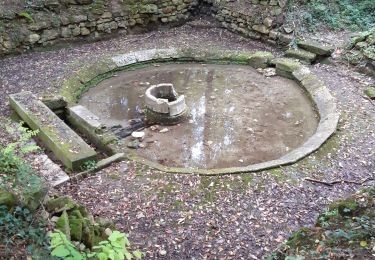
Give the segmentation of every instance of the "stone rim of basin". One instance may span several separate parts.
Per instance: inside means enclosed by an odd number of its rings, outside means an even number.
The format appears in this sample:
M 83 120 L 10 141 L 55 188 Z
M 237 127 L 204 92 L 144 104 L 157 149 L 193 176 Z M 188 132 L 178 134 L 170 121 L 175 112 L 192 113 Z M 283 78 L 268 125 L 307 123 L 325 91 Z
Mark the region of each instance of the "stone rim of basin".
M 212 63 L 221 62 L 227 64 L 233 63 L 238 64 L 248 65 L 255 68 L 272 68 L 276 67 L 276 75 L 292 79 L 299 83 L 303 89 L 305 89 L 314 102 L 319 115 L 319 124 L 315 134 L 308 139 L 303 145 L 295 149 L 278 159 L 250 165 L 238 167 L 222 168 L 212 169 L 169 167 L 163 165 L 159 163 L 148 160 L 138 155 L 130 150 L 126 150 L 128 159 L 132 159 L 141 163 L 165 172 L 207 175 L 216 175 L 258 171 L 277 167 L 292 164 L 307 156 L 318 149 L 336 130 L 340 115 L 336 105 L 335 98 L 330 94 L 329 90 L 321 80 L 305 66 L 300 63 L 290 59 L 284 58 L 275 58 L 270 52 L 241 52 L 230 50 L 209 50 L 203 51 L 192 49 L 166 48 L 167 49 L 149 49 L 126 53 L 116 55 L 91 65 L 87 68 L 79 71 L 63 82 L 60 94 L 67 98 L 68 102 L 76 102 L 82 92 L 83 83 L 89 86 L 95 85 L 97 81 L 95 77 L 87 77 L 87 70 L 94 72 L 98 75 L 120 70 L 126 70 L 132 68 L 136 63 L 151 62 L 169 62 L 172 60 L 177 60 Z M 181 115 L 175 116 L 153 112 L 146 107 L 145 111 L 146 121 L 160 125 L 169 125 L 178 123 L 181 120 L 189 117 L 188 108 Z M 110 149 L 117 150 L 116 143 L 110 143 L 105 145 Z M 77 83 L 77 75 L 85 80 Z M 160 116 L 165 121 L 160 123 Z
M 145 95 L 145 100 L 146 108 L 156 113 L 165 114 L 169 116 L 177 116 L 185 112 L 187 108 L 185 101 L 185 95 L 178 95 L 174 88 L 173 84 L 169 83 L 161 83 L 156 85 L 153 85 L 146 90 Z

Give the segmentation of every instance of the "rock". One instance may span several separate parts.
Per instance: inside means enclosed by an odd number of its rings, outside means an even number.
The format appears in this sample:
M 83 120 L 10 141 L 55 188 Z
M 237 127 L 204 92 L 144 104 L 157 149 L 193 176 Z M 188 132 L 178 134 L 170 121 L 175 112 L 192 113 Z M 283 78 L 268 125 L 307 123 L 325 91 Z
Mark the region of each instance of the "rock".
M 107 11 L 108 12 L 104 12 L 101 17 L 103 19 L 108 19 L 112 18 L 112 13 Z
M 66 196 L 63 196 L 47 201 L 46 206 L 47 211 L 54 214 L 57 213 L 64 212 L 62 211 L 70 210 L 76 207 L 78 207 L 78 204 L 71 199 L 70 197 Z
M 56 228 L 65 234 L 69 240 L 71 239 L 70 232 L 69 220 L 68 215 L 65 209 L 62 214 L 59 218 L 56 223 Z
M 67 27 L 62 27 L 61 32 L 61 37 L 66 38 L 68 38 L 72 36 L 72 30 Z
M 8 209 L 13 208 L 17 203 L 17 202 L 16 198 L 14 194 L 5 190 L 0 190 L 0 205 L 4 205 L 7 206 Z
M 142 140 L 144 138 L 145 134 L 146 133 L 142 132 L 134 131 L 131 135 L 132 137 L 138 139 Z
M 317 42 L 311 41 L 300 41 L 297 43 L 298 47 L 299 47 L 310 52 L 314 53 L 318 55 L 325 56 L 330 56 L 332 53 L 334 49 L 334 48 L 329 46 L 325 46 L 322 44 Z
M 371 87 L 367 88 L 364 92 L 366 96 L 367 95 L 370 99 L 375 99 L 375 87 Z
M 164 133 L 169 132 L 169 129 L 167 128 L 163 128 L 163 129 L 158 132 L 160 133 Z
M 80 35 L 81 31 L 80 27 L 77 26 L 72 29 L 72 34 L 73 36 L 77 36 Z
M 159 249 L 159 253 L 161 256 L 165 256 L 167 253 L 167 251 L 163 249 L 161 249 L 160 251 Z
M 293 29 L 289 27 L 285 27 L 285 25 L 283 28 L 285 32 L 285 33 L 289 34 L 293 32 Z
M 80 243 L 79 245 L 79 249 L 82 253 L 86 248 L 86 246 L 82 243 Z
M 272 18 L 267 17 L 267 18 L 264 19 L 263 24 L 269 28 L 272 26 L 273 22 Z
M 77 241 L 81 241 L 82 237 L 83 219 L 69 219 L 69 223 L 71 239 Z
M 83 219 L 83 217 L 81 213 L 78 209 L 76 209 L 74 210 L 68 214 L 71 239 L 77 241 L 81 241 L 82 237 Z
M 28 41 L 30 44 L 34 44 L 39 41 L 41 37 L 40 36 L 39 34 L 30 34 L 28 37 Z
M 99 217 L 95 219 L 95 221 L 100 227 L 105 228 L 115 229 L 115 225 L 113 221 L 106 218 Z
M 42 183 L 38 186 L 40 187 L 35 187 L 35 190 L 31 193 L 25 194 L 23 198 L 21 199 L 21 203 L 22 203 L 31 211 L 35 211 L 40 205 L 43 201 L 48 192 L 48 188 L 45 183 Z
M 247 62 L 248 62 L 249 65 L 255 68 L 267 68 L 270 62 L 274 57 L 272 53 L 268 52 L 259 51 L 250 56 Z
M 140 144 L 140 142 L 137 138 L 136 140 L 134 140 L 128 143 L 127 147 L 134 149 L 138 149 Z
M 269 34 L 270 30 L 264 25 L 254 25 L 253 24 L 252 29 L 255 31 L 259 32 L 263 34 Z
M 85 27 L 81 27 L 80 30 L 80 34 L 84 36 L 89 35 L 91 33 L 89 29 Z
M 295 58 L 307 63 L 310 64 L 316 60 L 317 56 L 316 54 L 302 49 L 296 48 L 291 48 L 285 52 L 285 56 Z
M 95 236 L 94 226 L 90 223 L 90 221 L 86 219 L 83 220 L 82 237 L 82 241 L 86 246 L 91 248 L 94 244 Z
M 78 23 L 82 22 L 87 21 L 87 15 L 76 15 L 71 17 L 71 21 L 74 23 Z
M 105 235 L 109 236 L 108 237 L 112 234 L 112 230 L 110 228 L 106 228 L 104 231 Z
M 41 38 L 41 42 L 43 42 L 53 40 L 57 38 L 58 38 L 59 34 L 58 30 L 52 29 L 48 30 L 44 30 L 42 35 Z

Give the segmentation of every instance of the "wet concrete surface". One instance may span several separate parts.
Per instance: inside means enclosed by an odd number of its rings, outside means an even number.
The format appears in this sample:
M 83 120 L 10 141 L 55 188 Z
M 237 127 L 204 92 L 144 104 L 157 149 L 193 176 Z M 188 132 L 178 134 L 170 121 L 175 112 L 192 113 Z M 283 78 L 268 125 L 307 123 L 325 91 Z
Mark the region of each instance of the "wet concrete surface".
M 189 119 L 179 125 L 144 129 L 146 134 L 141 148 L 136 151 L 139 155 L 167 166 L 207 168 L 216 168 L 242 166 L 276 159 L 302 144 L 315 132 L 318 122 L 318 117 L 310 100 L 298 84 L 291 80 L 279 77 L 265 77 L 249 66 L 231 65 L 192 64 L 155 64 L 145 68 L 132 71 L 122 72 L 115 76 L 102 82 L 83 95 L 80 102 L 109 125 L 120 124 L 126 126 L 129 120 L 140 116 L 144 107 L 144 92 L 151 84 L 166 83 L 173 83 L 178 94 L 184 94 L 191 114 Z M 169 131 L 160 133 L 165 127 Z

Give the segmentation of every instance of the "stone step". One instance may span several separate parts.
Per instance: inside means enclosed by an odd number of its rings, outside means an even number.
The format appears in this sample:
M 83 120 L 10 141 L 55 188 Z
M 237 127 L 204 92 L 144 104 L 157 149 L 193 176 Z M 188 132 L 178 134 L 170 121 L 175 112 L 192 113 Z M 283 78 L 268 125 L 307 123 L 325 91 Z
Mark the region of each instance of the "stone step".
M 298 47 L 307 51 L 314 53 L 319 56 L 329 57 L 332 53 L 334 49 L 335 48 L 331 46 L 327 46 L 321 43 L 313 41 L 298 41 L 297 46 L 298 44 Z
M 317 55 L 314 53 L 298 48 L 289 48 L 285 53 L 285 55 L 286 57 L 295 58 L 299 60 L 304 63 L 310 64 L 314 62 L 317 58 Z
M 26 122 L 31 129 L 35 130 L 39 130 L 38 136 L 48 149 L 49 149 L 53 152 L 57 159 L 61 160 L 66 167 L 72 170 L 80 170 L 82 165 L 89 160 L 96 160 L 97 154 L 94 149 L 87 144 L 84 140 L 67 125 L 55 114 L 46 105 L 30 92 L 22 92 L 20 93 L 10 95 L 10 106 L 15 110 L 22 120 Z

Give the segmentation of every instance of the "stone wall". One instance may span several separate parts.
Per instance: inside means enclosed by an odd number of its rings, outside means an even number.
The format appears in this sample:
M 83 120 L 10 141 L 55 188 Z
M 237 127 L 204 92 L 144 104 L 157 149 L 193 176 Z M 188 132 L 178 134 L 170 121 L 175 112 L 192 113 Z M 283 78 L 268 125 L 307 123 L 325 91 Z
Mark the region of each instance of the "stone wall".
M 111 33 L 127 33 L 133 29 L 138 28 L 147 28 L 150 24 L 166 23 L 170 23 L 187 20 L 191 15 L 191 10 L 198 4 L 198 0 L 113 0 L 109 1 L 103 0 L 46 0 L 22 1 L 19 0 L 11 2 L 3 1 L 0 5 L 0 56 L 6 54 L 29 49 L 35 46 L 41 46 L 52 45 L 61 40 L 92 39 L 99 39 Z
M 212 6 L 212 15 L 220 22 L 223 27 L 251 38 L 259 40 L 261 39 L 273 42 L 279 41 L 283 43 L 289 43 L 292 37 L 278 30 L 283 23 L 285 18 L 284 10 L 285 10 L 288 0 L 246 0 L 238 1 L 216 0 L 205 0 L 206 3 L 210 3 Z
M 279 27 L 284 20 L 283 10 L 288 0 L 146 0 L 27 0 L 5 1 L 0 2 L 0 55 L 23 51 L 34 47 L 52 45 L 60 41 L 99 39 L 118 33 L 124 34 L 141 29 L 148 29 L 154 25 L 180 23 L 190 18 L 193 14 L 210 13 L 220 22 L 223 27 L 255 39 L 267 39 L 276 40 L 281 37 L 274 29 Z

